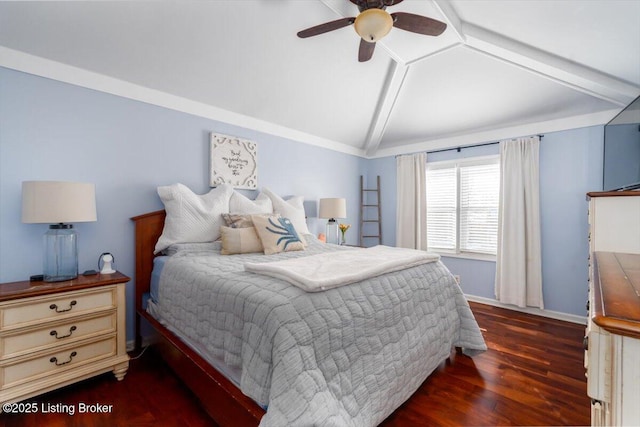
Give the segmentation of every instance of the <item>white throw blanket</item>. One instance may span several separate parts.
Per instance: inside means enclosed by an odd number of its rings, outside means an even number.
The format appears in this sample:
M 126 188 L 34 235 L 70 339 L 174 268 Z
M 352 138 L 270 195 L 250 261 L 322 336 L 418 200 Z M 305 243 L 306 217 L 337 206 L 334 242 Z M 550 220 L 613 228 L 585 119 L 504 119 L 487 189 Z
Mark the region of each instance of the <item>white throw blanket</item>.
M 440 255 L 418 250 L 392 247 L 380 245 L 371 248 L 327 253 L 266 263 L 244 263 L 245 271 L 266 275 L 284 280 L 308 292 L 317 292 L 361 281 L 373 277 L 430 262 L 439 261 Z

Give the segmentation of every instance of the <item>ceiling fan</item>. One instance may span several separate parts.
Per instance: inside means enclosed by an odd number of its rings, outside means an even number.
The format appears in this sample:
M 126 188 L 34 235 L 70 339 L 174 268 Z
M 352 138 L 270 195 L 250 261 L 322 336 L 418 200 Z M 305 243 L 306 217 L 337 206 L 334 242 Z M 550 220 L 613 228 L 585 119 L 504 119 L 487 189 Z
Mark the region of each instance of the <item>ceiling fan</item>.
M 409 13 L 399 12 L 389 14 L 385 9 L 402 2 L 404 0 L 349 0 L 358 7 L 360 14 L 356 17 L 344 18 L 324 23 L 301 31 L 297 33 L 298 37 L 305 38 L 325 33 L 353 24 L 357 33 L 361 38 L 358 57 L 359 62 L 366 62 L 372 57 L 376 42 L 388 34 L 393 26 L 408 31 L 424 35 L 437 36 L 446 30 L 447 25 L 440 21 L 423 16 Z

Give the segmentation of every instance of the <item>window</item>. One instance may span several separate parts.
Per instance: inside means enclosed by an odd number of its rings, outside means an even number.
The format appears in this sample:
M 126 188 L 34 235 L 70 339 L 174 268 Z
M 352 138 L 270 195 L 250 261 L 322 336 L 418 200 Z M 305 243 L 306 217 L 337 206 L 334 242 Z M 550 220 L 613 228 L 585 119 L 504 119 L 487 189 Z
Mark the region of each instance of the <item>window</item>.
M 442 253 L 495 255 L 497 247 L 498 212 L 500 176 L 498 156 L 442 162 L 428 163 L 426 173 L 427 185 L 427 236 L 429 250 Z

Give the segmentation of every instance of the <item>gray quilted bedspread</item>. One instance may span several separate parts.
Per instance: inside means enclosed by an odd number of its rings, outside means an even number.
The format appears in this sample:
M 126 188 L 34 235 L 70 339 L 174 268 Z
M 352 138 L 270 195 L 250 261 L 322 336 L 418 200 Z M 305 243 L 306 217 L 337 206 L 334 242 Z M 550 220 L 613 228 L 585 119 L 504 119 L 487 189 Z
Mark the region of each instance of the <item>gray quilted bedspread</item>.
M 243 262 L 265 262 L 338 250 L 358 250 L 311 241 L 307 250 L 267 256 L 260 254 L 222 256 L 216 244 L 183 245 L 167 262 L 162 272 L 158 306 L 164 323 L 172 324 L 172 329 L 205 347 L 208 352 L 224 359 L 227 364 L 241 368 L 240 390 L 268 409 L 261 422 L 262 426 L 374 426 L 382 421 L 408 398 L 440 363 L 450 355 L 452 346 L 460 346 L 468 356 L 486 349 L 480 330 L 459 287 L 446 267 L 439 261 L 376 277 L 360 282 L 318 293 L 308 293 L 283 281 L 244 271 Z

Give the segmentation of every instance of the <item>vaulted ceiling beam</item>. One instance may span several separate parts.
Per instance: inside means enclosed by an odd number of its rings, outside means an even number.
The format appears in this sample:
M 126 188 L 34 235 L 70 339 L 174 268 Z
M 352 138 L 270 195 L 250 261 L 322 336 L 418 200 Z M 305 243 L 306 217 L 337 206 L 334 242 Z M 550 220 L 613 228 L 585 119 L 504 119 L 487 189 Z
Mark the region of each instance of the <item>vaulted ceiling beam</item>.
M 489 55 L 495 58 L 515 65 L 566 86 L 590 95 L 621 106 L 627 106 L 640 92 L 640 88 L 624 81 L 615 78 L 564 58 L 533 47 L 469 23 L 464 22 L 462 26 L 467 46 L 475 50 Z
M 453 31 L 458 38 L 460 42 L 465 43 L 465 36 L 462 30 L 463 21 L 461 20 L 451 4 L 448 0 L 432 0 L 437 9 L 438 9 L 445 19 L 447 23 L 447 31 Z
M 404 83 L 409 67 L 399 63 L 392 61 L 376 110 L 365 141 L 364 151 L 367 156 L 375 154 L 381 142 L 396 101 Z
M 523 68 L 561 84 L 624 107 L 640 93 L 640 88 L 628 83 L 569 60 L 512 39 L 475 25 L 461 20 L 452 5 L 446 0 L 432 0 L 436 6 L 443 15 L 449 26 L 466 46 L 496 58 Z

